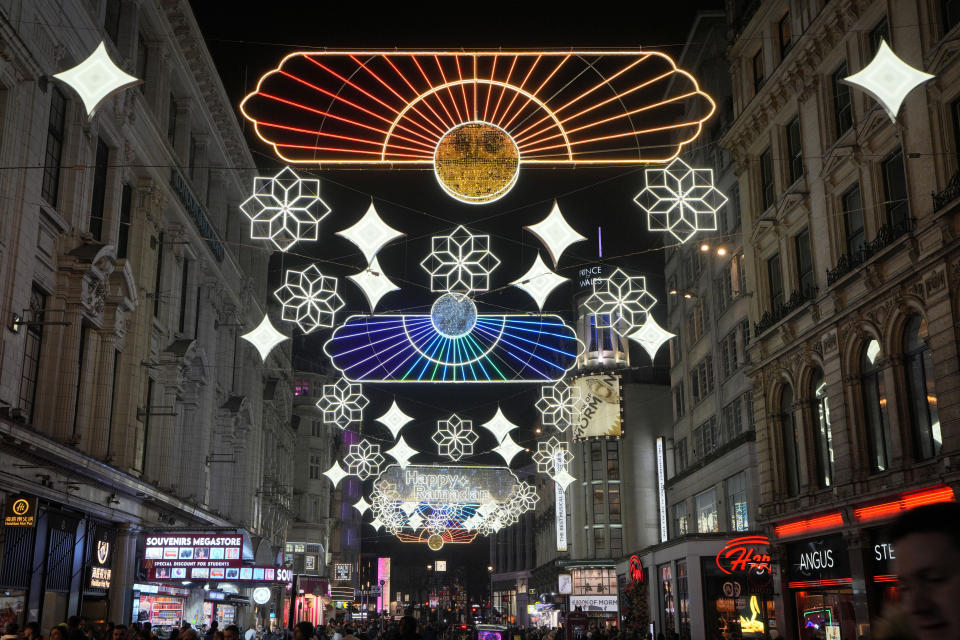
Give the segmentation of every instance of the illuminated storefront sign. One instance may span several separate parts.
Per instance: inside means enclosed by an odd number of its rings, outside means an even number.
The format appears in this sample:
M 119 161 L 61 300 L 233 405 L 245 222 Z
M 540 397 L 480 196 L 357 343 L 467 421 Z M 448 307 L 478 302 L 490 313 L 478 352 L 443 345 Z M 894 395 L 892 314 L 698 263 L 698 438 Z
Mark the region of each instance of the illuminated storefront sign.
M 798 589 L 845 585 L 851 584 L 851 572 L 847 548 L 841 535 L 837 534 L 820 538 L 807 540 L 787 545 L 788 567 L 788 587 Z
M 765 548 L 771 544 L 766 536 L 746 536 L 731 540 L 716 554 L 716 566 L 725 574 L 732 575 L 739 572 L 767 573 L 770 571 L 771 558 Z
M 101 526 L 93 525 L 93 532 L 90 542 L 88 578 L 87 585 L 89 589 L 110 589 L 112 572 L 110 567 L 112 560 L 114 534 L 111 530 Z
M 239 570 L 242 564 L 242 554 L 243 536 L 238 534 L 198 533 L 166 533 L 146 534 L 143 566 L 158 579 L 191 579 L 196 578 L 229 579 L 240 579 Z
M 658 505 L 660 525 L 660 542 L 666 542 L 668 538 L 667 523 L 667 511 L 665 489 L 665 467 L 664 437 L 658 437 L 656 441 L 657 473 L 658 499 Z
M 622 433 L 622 422 L 620 398 L 620 377 L 615 374 L 608 374 L 582 376 L 574 379 L 571 385 L 579 389 L 582 400 L 582 408 L 580 422 L 573 425 L 575 439 L 582 439 L 596 437 L 619 437 Z
M 21 495 L 13 495 L 7 497 L 4 516 L 4 526 L 11 527 L 34 527 L 36 523 L 37 505 L 37 498 L 33 496 Z
M 351 579 L 352 571 L 352 564 L 348 563 L 334 563 L 334 579 L 337 581 L 348 581 Z
M 575 612 L 578 608 L 585 612 L 618 612 L 618 599 L 616 596 L 596 595 L 572 595 L 570 598 L 570 609 Z
M 378 584 L 375 587 L 378 593 L 377 598 L 377 611 L 384 611 L 389 600 L 391 572 L 391 557 L 378 557 L 378 563 L 377 580 Z
M 629 557 L 629 575 L 632 584 L 641 584 L 644 580 L 644 571 L 641 560 L 638 555 L 634 554 Z
M 170 580 L 191 580 L 195 579 L 208 580 L 222 580 L 252 582 L 268 582 L 291 583 L 293 579 L 293 571 L 285 567 L 266 566 L 222 567 L 153 567 L 147 569 L 147 579 L 159 581 Z

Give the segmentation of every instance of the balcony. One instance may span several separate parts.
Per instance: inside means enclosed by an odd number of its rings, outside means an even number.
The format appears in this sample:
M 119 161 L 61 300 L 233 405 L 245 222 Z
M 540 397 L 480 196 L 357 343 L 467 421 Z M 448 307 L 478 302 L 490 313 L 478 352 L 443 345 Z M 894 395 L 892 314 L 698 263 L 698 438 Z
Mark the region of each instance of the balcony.
M 834 269 L 827 270 L 827 285 L 830 286 L 867 261 L 893 243 L 902 236 L 913 231 L 916 221 L 912 218 L 908 218 L 901 223 L 896 225 L 887 224 L 881 227 L 874 239 L 866 243 L 854 253 L 842 255 Z
M 809 287 L 804 290 L 795 290 L 791 297 L 783 304 L 771 311 L 764 312 L 759 322 L 755 324 L 755 330 L 754 335 L 759 336 L 767 330 L 782 320 L 791 313 L 816 297 L 818 290 L 816 287 Z
M 950 180 L 945 188 L 939 192 L 932 194 L 935 212 L 940 210 L 948 204 L 960 196 L 960 171 L 957 171 Z

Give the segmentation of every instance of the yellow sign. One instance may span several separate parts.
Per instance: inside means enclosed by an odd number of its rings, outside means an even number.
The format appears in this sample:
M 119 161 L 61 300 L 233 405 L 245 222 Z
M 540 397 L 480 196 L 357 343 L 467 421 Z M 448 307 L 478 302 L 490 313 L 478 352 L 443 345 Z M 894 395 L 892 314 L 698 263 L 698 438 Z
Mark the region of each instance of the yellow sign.
M 750 600 L 750 606 L 752 614 L 750 619 L 740 616 L 739 620 L 741 629 L 741 633 L 745 634 L 750 633 L 757 633 L 761 634 L 765 631 L 763 619 L 758 619 L 760 609 L 756 595 L 751 595 Z
M 582 376 L 574 379 L 572 385 L 578 390 L 582 399 L 582 408 L 579 421 L 573 424 L 575 439 L 581 439 L 599 437 L 620 437 L 622 433 L 620 396 L 620 377 L 614 373 Z
M 35 497 L 23 496 L 11 496 L 8 500 L 4 516 L 4 525 L 12 527 L 34 527 L 36 523 L 37 500 Z

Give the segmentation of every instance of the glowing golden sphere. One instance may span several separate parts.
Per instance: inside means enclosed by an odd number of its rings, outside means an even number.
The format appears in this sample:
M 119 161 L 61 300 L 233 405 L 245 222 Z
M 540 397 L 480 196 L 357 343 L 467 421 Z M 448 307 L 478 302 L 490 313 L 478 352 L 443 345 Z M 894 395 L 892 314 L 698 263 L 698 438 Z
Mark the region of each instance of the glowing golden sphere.
M 444 542 L 442 536 L 435 534 L 431 534 L 428 538 L 427 542 L 428 548 L 434 551 L 438 551 L 444 546 Z
M 519 171 L 519 150 L 510 135 L 500 127 L 484 122 L 469 122 L 455 127 L 446 132 L 438 144 L 434 156 L 434 167 L 437 178 L 443 189 L 454 198 L 470 204 L 482 204 L 496 200 L 506 194 L 516 182 Z

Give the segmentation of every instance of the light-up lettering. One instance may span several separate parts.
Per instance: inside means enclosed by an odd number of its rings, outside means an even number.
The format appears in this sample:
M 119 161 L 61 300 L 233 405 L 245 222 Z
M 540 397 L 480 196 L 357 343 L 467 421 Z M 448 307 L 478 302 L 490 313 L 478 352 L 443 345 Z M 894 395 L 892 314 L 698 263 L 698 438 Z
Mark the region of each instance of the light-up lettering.
M 747 536 L 730 540 L 718 553 L 716 557 L 716 563 L 720 570 L 729 575 L 739 572 L 755 571 L 760 573 L 770 571 L 771 556 L 759 547 L 769 546 L 769 539 L 763 536 Z
M 820 570 L 834 567 L 833 549 L 827 549 L 825 550 L 819 550 L 811 551 L 800 554 L 800 561 L 799 565 L 801 571 L 810 571 L 811 569 Z
M 874 544 L 875 560 L 880 561 L 891 560 L 896 559 L 894 546 L 890 543 Z

